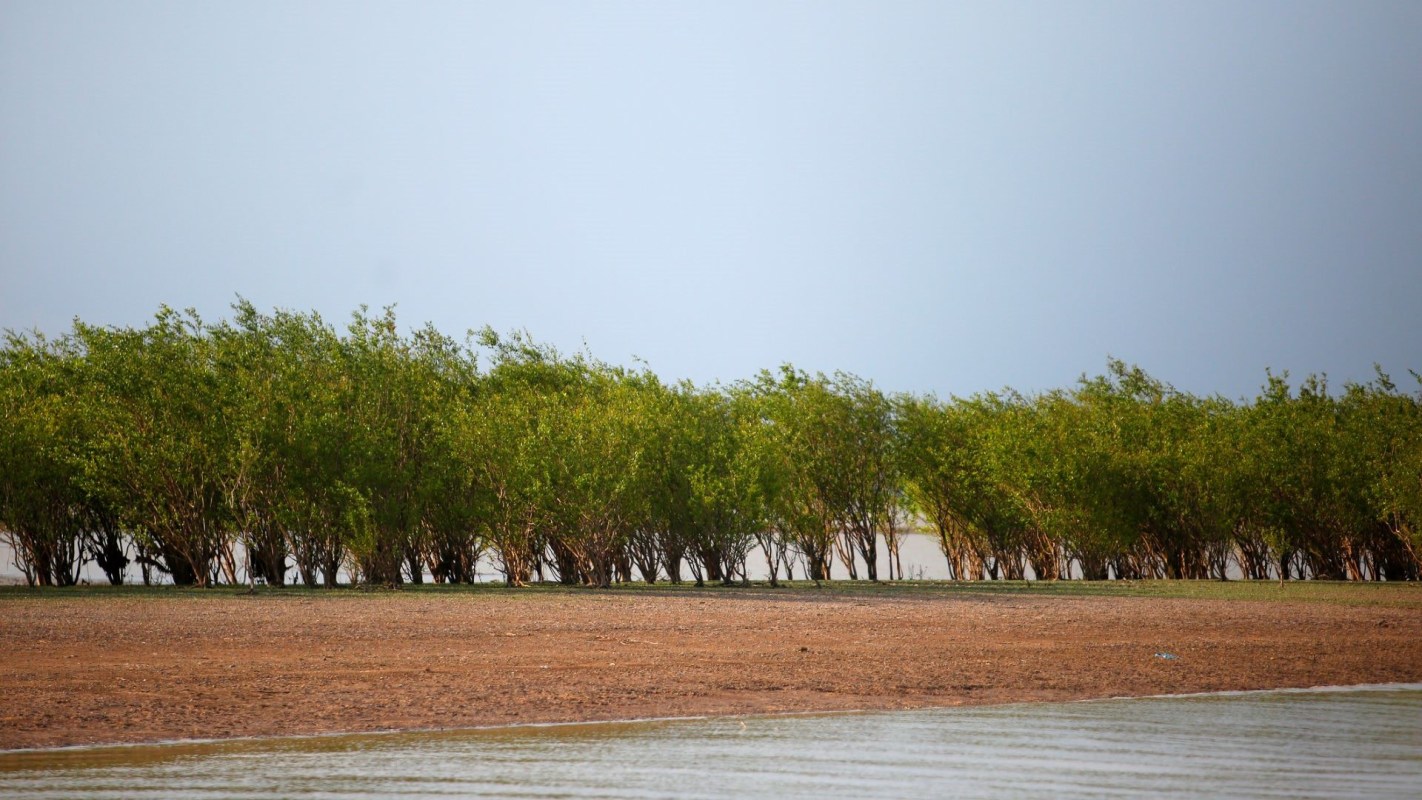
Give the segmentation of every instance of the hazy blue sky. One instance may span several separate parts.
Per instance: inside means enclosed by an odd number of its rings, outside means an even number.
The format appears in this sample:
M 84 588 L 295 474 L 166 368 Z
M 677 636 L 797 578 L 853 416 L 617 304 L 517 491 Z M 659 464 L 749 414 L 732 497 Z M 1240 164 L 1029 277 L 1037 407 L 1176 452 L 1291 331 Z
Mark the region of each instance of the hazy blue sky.
M 1027 390 L 1064 386 L 1116 354 L 1189 391 L 1253 394 L 1268 367 L 1367 379 L 1374 361 L 1404 378 L 1422 355 L 1422 2 L 1042 3 L 622 3 L 4 2 L 0 4 L 0 327 L 64 331 L 74 315 L 94 323 L 141 324 L 163 303 L 221 317 L 239 292 L 259 305 L 318 310 L 338 324 L 359 304 L 396 304 L 402 319 L 456 333 L 488 323 L 623 364 L 640 355 L 663 377 L 734 380 L 788 360 L 809 370 L 852 370 L 889 389 L 965 394 L 1009 384 Z

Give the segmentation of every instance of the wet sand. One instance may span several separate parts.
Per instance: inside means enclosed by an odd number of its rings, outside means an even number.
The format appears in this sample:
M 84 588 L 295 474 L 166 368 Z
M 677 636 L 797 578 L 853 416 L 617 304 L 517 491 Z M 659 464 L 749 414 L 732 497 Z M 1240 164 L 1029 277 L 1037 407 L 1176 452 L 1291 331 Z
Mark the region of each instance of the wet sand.
M 33 597 L 15 591 L 0 598 L 0 749 L 204 738 L 438 728 L 692 715 L 903 708 L 1344 684 L 1422 681 L 1422 616 L 1413 605 L 1357 606 L 1325 603 L 937 591 L 822 592 L 802 590 L 481 591 L 240 595 L 234 592 Z

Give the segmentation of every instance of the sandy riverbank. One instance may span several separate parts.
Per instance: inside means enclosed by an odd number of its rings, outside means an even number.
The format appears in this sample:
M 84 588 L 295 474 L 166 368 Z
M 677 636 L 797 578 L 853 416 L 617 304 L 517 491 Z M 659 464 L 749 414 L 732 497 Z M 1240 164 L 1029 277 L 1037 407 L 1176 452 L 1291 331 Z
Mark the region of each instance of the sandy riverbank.
M 1362 606 L 1325 602 L 1194 599 L 938 590 L 828 591 L 802 590 L 427 592 L 238 595 L 233 592 L 33 597 L 11 590 L 0 599 L 0 748 L 243 736 L 733 713 L 893 708 L 1318 685 L 1422 681 L 1422 615 L 1414 602 Z

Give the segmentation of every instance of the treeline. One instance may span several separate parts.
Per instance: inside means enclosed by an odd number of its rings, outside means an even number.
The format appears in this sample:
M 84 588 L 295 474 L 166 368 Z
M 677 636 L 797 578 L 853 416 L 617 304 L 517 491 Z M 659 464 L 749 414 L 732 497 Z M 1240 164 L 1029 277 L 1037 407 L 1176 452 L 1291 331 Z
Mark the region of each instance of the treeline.
M 1274 375 L 1250 403 L 1181 393 L 1120 361 L 1072 389 L 1025 396 L 1010 391 L 949 399 L 886 395 L 854 375 L 810 375 L 787 366 L 729 386 L 666 385 L 648 371 L 621 368 L 486 329 L 465 344 L 428 327 L 401 335 L 392 314 L 356 313 L 342 334 L 315 314 L 264 312 L 239 301 L 231 319 L 212 324 L 165 308 L 142 329 L 76 324 L 61 338 L 9 333 L 0 356 L 0 530 L 31 585 L 70 585 L 91 562 L 117 585 L 136 567 L 143 578 L 197 586 L 254 581 L 334 586 L 340 576 L 371 584 L 475 581 L 478 564 L 492 564 L 511 586 L 542 579 L 601 586 L 620 580 L 727 582 L 750 579 L 748 562 L 765 562 L 772 585 L 784 578 L 826 579 L 836 564 L 853 578 L 903 578 L 899 544 L 911 530 L 936 537 L 954 579 L 1197 578 L 1417 580 L 1422 552 L 1422 395 L 1399 390 L 1386 376 L 1333 393 L 1316 377 L 1294 387 Z

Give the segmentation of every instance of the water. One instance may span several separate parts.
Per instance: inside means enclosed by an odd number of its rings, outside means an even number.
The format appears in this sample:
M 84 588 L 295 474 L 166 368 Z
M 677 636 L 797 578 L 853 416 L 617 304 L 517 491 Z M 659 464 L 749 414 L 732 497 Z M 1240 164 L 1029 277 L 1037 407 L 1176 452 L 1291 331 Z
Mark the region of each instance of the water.
M 895 797 L 1377 797 L 1422 797 L 1422 685 L 1195 696 L 844 715 L 730 718 L 429 733 L 256 740 L 221 743 L 0 753 L 0 796 L 18 798 L 169 798 L 568 797 Z

